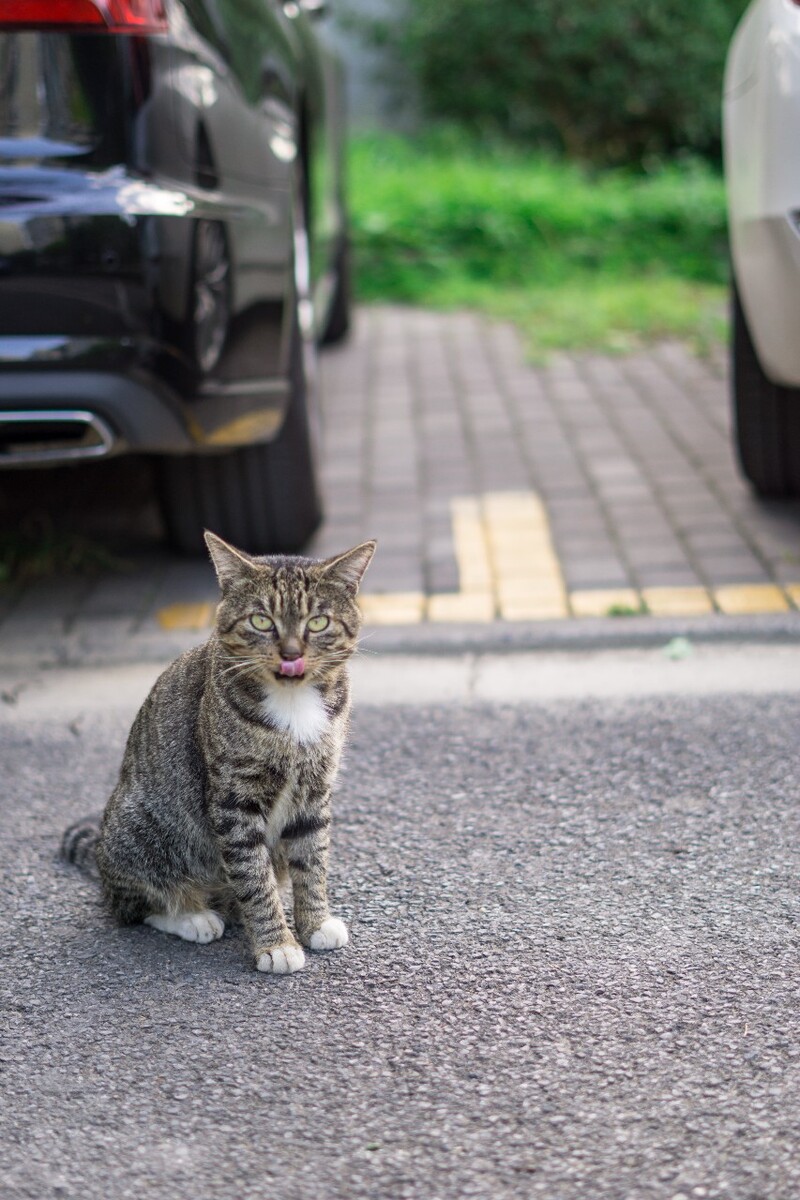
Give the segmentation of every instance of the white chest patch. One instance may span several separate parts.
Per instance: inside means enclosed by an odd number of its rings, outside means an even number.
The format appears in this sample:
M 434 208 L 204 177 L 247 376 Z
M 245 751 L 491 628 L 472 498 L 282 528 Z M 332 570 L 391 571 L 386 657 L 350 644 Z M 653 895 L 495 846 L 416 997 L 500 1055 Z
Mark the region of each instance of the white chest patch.
M 302 744 L 310 744 L 319 739 L 329 727 L 329 719 L 321 695 L 313 685 L 289 685 L 270 690 L 262 702 L 262 711 L 265 717 L 282 731 L 287 733 Z

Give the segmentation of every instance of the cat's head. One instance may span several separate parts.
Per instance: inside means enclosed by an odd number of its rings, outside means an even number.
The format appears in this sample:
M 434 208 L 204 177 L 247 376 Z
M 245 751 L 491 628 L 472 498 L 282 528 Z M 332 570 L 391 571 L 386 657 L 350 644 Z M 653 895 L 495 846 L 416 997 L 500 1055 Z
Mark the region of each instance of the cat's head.
M 284 688 L 332 678 L 356 649 L 361 620 L 356 598 L 361 579 L 374 553 L 376 542 L 370 540 L 340 555 L 320 561 L 299 557 L 277 556 L 251 556 L 235 548 L 209 531 L 204 535 L 222 591 L 216 618 L 217 635 L 235 670 L 237 659 L 250 664 L 248 675 L 262 676 L 264 681 Z

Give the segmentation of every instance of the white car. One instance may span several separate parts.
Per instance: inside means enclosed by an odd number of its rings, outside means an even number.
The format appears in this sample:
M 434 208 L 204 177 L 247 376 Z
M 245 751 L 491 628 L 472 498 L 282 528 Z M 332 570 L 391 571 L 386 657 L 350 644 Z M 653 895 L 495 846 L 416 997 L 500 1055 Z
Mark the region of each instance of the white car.
M 724 149 L 733 278 L 732 383 L 737 444 L 743 471 L 758 493 L 767 496 L 800 495 L 800 136 L 800 0 L 753 0 L 734 34 L 728 56 L 724 87 L 723 114 Z

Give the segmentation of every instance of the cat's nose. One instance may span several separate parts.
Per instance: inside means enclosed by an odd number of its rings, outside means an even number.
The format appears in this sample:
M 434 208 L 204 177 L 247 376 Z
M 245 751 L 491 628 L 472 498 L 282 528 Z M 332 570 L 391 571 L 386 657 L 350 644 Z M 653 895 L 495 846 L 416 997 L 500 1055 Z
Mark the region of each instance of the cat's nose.
M 302 648 L 298 642 L 294 641 L 289 642 L 282 644 L 280 651 L 282 659 L 286 661 L 294 661 L 302 657 Z

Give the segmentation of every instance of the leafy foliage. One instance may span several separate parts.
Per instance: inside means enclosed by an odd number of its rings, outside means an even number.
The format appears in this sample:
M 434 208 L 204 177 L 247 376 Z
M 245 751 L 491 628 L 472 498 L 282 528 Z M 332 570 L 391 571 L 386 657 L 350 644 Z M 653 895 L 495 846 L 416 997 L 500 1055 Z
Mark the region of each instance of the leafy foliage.
M 723 63 L 731 33 L 748 0 L 624 0 L 598 5 L 594 0 L 535 0 L 535 4 L 517 0 L 407 0 L 405 18 L 373 24 L 373 35 L 391 46 L 407 67 L 418 88 L 425 115 L 566 152 L 571 157 L 602 163 L 640 162 L 650 156 L 665 156 L 682 149 L 713 157 L 719 150 L 719 108 Z

